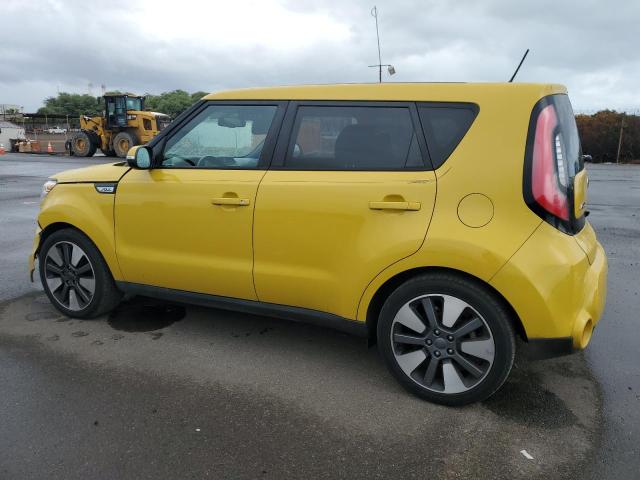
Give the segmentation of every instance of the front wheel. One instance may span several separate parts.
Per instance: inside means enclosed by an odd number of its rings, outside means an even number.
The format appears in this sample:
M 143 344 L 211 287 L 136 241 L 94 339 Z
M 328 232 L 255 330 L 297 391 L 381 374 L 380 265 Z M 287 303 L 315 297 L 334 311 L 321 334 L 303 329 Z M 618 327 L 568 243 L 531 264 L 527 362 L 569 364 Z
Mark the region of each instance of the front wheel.
M 44 240 L 39 253 L 39 271 L 43 287 L 52 304 L 66 316 L 78 318 L 92 318 L 108 312 L 117 306 L 122 296 L 116 287 L 110 272 L 102 256 L 91 240 L 75 229 L 63 229 L 53 233 Z
M 444 405 L 457 406 L 484 400 L 497 391 L 506 379 L 512 367 L 515 353 L 515 337 L 509 313 L 489 289 L 463 276 L 443 272 L 424 275 L 409 280 L 396 289 L 387 299 L 381 311 L 377 329 L 379 347 L 389 370 L 406 389 L 427 400 Z
M 94 155 L 96 151 L 97 147 L 97 136 L 91 134 L 84 131 L 80 131 L 75 133 L 71 139 L 71 151 L 75 156 L 84 157 L 90 157 Z

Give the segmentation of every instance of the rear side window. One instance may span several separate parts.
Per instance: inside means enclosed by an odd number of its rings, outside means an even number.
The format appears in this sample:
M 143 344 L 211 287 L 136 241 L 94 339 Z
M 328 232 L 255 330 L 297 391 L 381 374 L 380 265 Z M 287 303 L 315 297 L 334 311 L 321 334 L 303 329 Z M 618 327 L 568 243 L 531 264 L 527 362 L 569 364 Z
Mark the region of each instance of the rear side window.
M 297 111 L 290 143 L 288 147 L 284 163 L 285 168 L 295 170 L 393 170 L 423 167 L 422 155 L 419 146 L 409 107 L 345 106 L 300 106 Z
M 471 126 L 478 112 L 478 106 L 474 104 L 462 103 L 458 104 L 432 104 L 419 106 L 419 115 L 427 142 L 432 163 L 434 168 L 440 167 L 448 158 L 456 148 Z

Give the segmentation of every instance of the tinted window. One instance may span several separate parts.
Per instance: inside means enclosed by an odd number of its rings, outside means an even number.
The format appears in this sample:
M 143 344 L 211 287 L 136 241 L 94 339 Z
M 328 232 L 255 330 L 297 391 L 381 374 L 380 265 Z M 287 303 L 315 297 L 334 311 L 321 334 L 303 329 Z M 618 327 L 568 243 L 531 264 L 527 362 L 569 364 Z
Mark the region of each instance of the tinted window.
M 298 108 L 291 138 L 284 164 L 287 169 L 314 170 L 395 170 L 414 167 L 421 167 L 423 163 L 409 109 L 405 107 L 393 107 L 304 106 Z
M 264 143 L 276 111 L 277 106 L 256 106 L 210 105 L 183 126 L 172 136 L 167 141 L 163 154 L 162 166 L 185 168 L 191 167 L 228 169 L 239 168 L 257 168 Z
M 470 104 L 462 104 L 458 106 L 423 106 L 419 107 L 419 114 L 427 141 L 429 152 L 434 168 L 437 168 L 442 165 L 456 148 L 472 124 L 477 114 L 477 106 Z

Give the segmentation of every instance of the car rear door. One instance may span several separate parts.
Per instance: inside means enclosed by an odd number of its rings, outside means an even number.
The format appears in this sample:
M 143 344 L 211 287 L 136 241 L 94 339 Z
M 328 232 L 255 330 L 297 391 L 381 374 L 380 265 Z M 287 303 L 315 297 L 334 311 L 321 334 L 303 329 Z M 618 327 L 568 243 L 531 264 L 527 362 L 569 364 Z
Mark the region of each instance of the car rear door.
M 418 250 L 423 242 L 432 214 L 436 193 L 436 179 L 431 167 L 415 108 L 412 103 L 388 102 L 290 102 L 272 165 L 261 181 L 256 203 L 254 226 L 254 280 L 259 301 L 295 306 L 333 313 L 348 318 L 355 318 L 358 302 L 368 283 L 386 267 Z

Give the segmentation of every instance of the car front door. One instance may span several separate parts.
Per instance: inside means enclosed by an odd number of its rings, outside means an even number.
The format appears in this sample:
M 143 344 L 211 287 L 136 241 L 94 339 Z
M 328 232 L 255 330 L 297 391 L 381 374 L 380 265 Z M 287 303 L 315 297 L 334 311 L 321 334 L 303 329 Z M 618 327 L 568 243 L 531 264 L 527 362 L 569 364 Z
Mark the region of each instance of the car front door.
M 386 267 L 418 250 L 425 237 L 435 202 L 436 184 L 414 105 L 401 103 L 292 102 L 285 118 L 281 136 L 271 168 L 262 180 L 256 202 L 254 229 L 254 275 L 257 294 L 260 301 L 294 306 L 328 312 L 347 318 L 355 318 L 358 303 L 367 285 Z
M 273 151 L 275 134 L 284 105 L 275 102 L 268 104 L 229 103 L 220 102 L 207 104 L 176 128 L 169 132 L 152 170 L 130 170 L 119 183 L 116 194 L 115 218 L 116 246 L 118 260 L 125 282 L 246 299 L 256 299 L 252 275 L 253 262 L 252 235 L 253 214 L 257 189 Z

